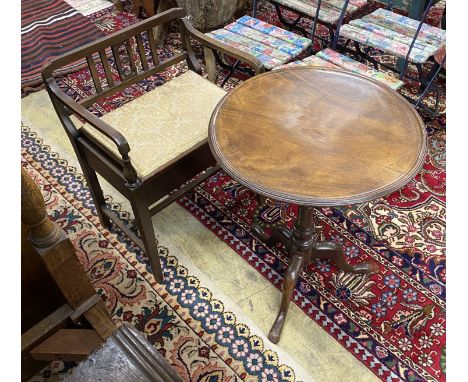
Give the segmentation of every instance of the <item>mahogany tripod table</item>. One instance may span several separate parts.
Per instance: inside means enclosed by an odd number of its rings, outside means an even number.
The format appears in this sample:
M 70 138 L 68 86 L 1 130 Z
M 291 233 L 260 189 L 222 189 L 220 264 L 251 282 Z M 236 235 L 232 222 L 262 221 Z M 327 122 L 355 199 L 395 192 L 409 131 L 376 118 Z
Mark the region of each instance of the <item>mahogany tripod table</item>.
M 366 262 L 350 266 L 345 260 L 341 247 L 333 241 L 320 241 L 315 225 L 313 207 L 340 206 L 365 202 L 384 196 L 402 187 L 418 173 L 423 164 L 426 148 L 426 129 L 418 113 L 403 97 L 379 82 L 350 72 L 322 68 L 296 67 L 267 73 L 251 78 L 227 94 L 214 109 L 209 128 L 209 141 L 212 152 L 223 170 L 238 182 L 264 197 L 299 205 L 298 217 L 291 231 L 282 226 L 268 236 L 259 225 L 252 227 L 259 238 L 269 243 L 282 242 L 288 250 L 290 261 L 283 283 L 280 310 L 268 337 L 274 344 L 278 342 L 294 287 L 302 270 L 314 259 L 330 258 L 343 272 L 368 273 L 376 270 Z

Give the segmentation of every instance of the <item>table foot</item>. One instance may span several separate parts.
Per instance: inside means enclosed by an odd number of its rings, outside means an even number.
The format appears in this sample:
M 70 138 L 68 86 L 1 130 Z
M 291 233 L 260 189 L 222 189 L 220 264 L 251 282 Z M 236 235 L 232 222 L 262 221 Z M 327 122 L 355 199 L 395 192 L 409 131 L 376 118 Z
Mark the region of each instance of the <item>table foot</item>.
M 344 253 L 340 245 L 332 241 L 324 241 L 322 242 L 317 242 L 314 247 L 311 251 L 311 259 L 323 259 L 327 258 L 333 261 L 338 268 L 343 271 L 348 272 L 362 274 L 366 274 L 378 271 L 378 267 L 374 264 L 363 262 L 355 265 L 351 265 L 346 262 Z
M 304 263 L 304 257 L 300 255 L 298 256 L 294 256 L 289 265 L 287 269 L 282 288 L 282 293 L 281 304 L 279 312 L 273 325 L 268 335 L 268 339 L 272 342 L 276 344 L 279 340 L 281 332 L 286 316 L 288 310 L 291 297 L 299 276 L 303 269 Z
M 263 241 L 268 245 L 276 245 L 277 243 L 281 243 L 288 249 L 291 239 L 292 234 L 290 230 L 285 227 L 281 226 L 277 228 L 273 229 L 272 233 L 269 236 L 258 223 L 251 224 L 251 229 L 255 234 L 259 238 Z

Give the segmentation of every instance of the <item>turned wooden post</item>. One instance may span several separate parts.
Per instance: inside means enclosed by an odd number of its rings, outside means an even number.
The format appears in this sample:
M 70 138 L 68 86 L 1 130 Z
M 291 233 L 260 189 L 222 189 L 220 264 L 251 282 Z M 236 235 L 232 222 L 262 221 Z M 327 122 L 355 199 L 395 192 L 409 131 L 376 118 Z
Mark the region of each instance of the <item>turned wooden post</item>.
M 70 306 L 75 312 L 69 317 L 76 320 L 80 315 L 84 316 L 99 335 L 104 340 L 112 334 L 116 328 L 110 316 L 87 276 L 83 267 L 76 255 L 73 245 L 63 230 L 58 227 L 55 223 L 49 220 L 42 195 L 38 187 L 22 167 L 21 172 L 21 218 L 23 223 L 29 226 L 29 241 L 40 256 L 44 264 Z
M 204 49 L 204 54 L 207 71 L 209 81 L 216 83 L 217 75 L 216 62 L 213 50 L 205 46 Z

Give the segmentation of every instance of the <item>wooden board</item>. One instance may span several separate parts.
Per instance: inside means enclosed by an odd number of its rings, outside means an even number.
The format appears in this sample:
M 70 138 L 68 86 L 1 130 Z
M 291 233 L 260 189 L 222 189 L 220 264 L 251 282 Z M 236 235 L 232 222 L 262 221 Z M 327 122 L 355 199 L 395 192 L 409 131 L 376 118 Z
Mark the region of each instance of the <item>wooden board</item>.
M 60 359 L 66 361 L 77 361 L 82 360 L 89 356 L 99 345 L 103 343 L 101 338 L 95 330 L 85 329 L 61 329 L 32 350 L 31 353 L 34 359 L 47 361 L 56 359 Z

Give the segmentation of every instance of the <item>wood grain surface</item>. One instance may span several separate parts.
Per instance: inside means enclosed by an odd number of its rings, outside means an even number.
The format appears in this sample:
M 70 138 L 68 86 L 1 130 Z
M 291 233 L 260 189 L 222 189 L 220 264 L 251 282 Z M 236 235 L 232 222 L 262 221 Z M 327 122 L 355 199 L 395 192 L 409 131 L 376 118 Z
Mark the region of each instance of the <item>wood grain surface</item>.
M 220 101 L 211 118 L 209 130 L 210 147 L 222 168 L 235 179 L 247 187 L 265 196 L 302 205 L 319 206 L 345 205 L 367 201 L 383 196 L 403 186 L 417 174 L 423 164 L 426 148 L 426 130 L 423 122 L 412 106 L 401 96 L 384 85 L 363 76 L 339 70 L 320 68 L 299 67 L 270 72 L 251 78 L 229 93 Z

